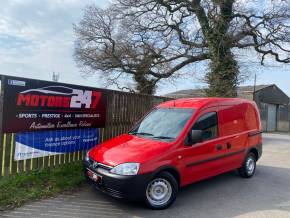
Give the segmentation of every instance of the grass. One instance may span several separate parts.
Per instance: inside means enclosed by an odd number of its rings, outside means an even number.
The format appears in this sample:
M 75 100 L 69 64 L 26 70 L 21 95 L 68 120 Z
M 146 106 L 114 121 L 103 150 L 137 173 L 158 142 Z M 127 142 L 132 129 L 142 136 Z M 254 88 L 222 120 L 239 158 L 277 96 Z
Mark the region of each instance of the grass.
M 0 178 L 0 208 L 1 210 L 17 207 L 28 201 L 53 196 L 64 191 L 72 190 L 77 187 L 85 181 L 83 174 L 81 161 L 73 164 L 62 165 L 58 167 L 47 169 L 43 169 L 31 172 L 27 174 L 21 174 L 13 176 L 8 177 Z

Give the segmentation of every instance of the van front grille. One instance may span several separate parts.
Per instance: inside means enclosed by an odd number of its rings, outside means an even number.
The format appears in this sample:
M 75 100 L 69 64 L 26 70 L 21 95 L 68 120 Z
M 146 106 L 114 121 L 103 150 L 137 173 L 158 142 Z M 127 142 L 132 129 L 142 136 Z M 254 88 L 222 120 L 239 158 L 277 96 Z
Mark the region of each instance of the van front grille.
M 89 159 L 90 168 L 92 169 L 95 170 L 98 168 L 101 168 L 106 170 L 110 170 L 114 167 L 107 165 L 103 164 L 99 162 L 95 161 L 90 158 Z

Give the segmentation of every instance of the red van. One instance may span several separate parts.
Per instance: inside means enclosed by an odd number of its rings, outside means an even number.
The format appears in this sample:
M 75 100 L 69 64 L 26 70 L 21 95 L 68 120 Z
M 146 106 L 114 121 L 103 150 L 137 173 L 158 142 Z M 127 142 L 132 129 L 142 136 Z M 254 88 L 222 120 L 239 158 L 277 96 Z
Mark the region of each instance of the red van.
M 157 106 L 149 113 L 130 131 L 126 134 L 121 135 L 94 147 L 87 154 L 84 161 L 86 176 L 95 183 L 96 188 L 116 198 L 124 198 L 132 200 L 144 200 L 151 209 L 164 209 L 172 204 L 176 198 L 179 188 L 198 181 L 223 173 L 237 169 L 240 175 L 245 178 L 250 178 L 255 174 L 256 162 L 262 155 L 262 142 L 260 117 L 256 104 L 252 101 L 233 98 L 195 98 L 193 99 L 183 99 L 168 101 Z

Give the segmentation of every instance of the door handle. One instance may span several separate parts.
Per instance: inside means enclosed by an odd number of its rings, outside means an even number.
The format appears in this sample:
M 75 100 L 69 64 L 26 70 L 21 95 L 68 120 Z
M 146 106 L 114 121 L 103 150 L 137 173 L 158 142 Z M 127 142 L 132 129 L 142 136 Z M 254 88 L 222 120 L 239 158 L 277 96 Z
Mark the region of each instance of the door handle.
M 227 143 L 227 149 L 231 149 L 232 146 L 231 143 Z
M 217 146 L 216 144 L 216 149 L 218 150 L 222 150 L 222 145 L 218 144 Z

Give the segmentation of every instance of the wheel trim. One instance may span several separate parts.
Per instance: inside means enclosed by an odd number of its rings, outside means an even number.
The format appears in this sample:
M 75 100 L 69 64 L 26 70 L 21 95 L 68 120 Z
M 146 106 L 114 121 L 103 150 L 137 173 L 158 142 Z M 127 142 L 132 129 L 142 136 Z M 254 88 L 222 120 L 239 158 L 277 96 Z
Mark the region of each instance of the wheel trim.
M 146 191 L 146 197 L 149 203 L 154 206 L 160 206 L 164 205 L 168 203 L 172 195 L 172 188 L 170 182 L 165 179 L 161 178 L 159 178 L 152 180 L 148 185 Z
M 255 160 L 252 158 L 248 158 L 248 160 L 246 162 L 246 170 L 248 175 L 252 175 L 254 173 L 255 167 Z

